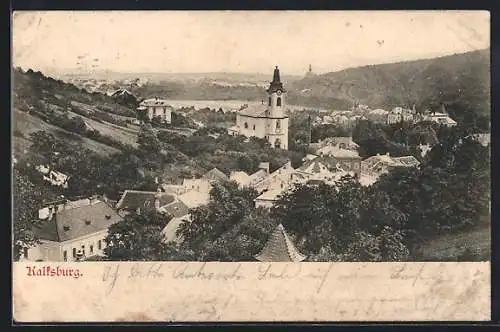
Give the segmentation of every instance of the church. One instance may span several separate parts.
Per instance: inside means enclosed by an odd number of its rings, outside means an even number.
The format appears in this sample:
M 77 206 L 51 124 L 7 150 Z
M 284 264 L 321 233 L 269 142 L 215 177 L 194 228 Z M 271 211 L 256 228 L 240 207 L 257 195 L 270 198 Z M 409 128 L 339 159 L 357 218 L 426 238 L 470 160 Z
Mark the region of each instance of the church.
M 228 129 L 228 133 L 234 135 L 243 135 L 249 137 L 254 137 L 263 138 L 269 141 L 273 148 L 288 150 L 288 118 L 285 106 L 286 104 L 286 92 L 280 79 L 280 72 L 277 65 L 274 71 L 273 79 L 267 91 L 268 96 L 267 105 L 263 101 L 261 105 L 251 105 L 239 111 L 236 117 L 236 125 Z

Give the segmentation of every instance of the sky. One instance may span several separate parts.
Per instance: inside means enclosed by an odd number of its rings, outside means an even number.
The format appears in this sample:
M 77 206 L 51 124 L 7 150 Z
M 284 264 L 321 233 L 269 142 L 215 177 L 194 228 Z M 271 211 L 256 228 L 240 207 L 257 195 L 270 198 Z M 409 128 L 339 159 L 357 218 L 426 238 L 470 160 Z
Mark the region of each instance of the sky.
M 55 11 L 49 12 L 27 11 L 14 13 L 12 20 L 12 55 L 14 65 L 45 72 L 60 69 L 76 71 L 108 70 L 127 73 L 143 72 L 188 73 L 221 72 L 250 73 L 270 73 L 277 64 L 283 73 L 290 75 L 303 75 L 311 63 L 314 73 L 325 73 L 358 66 L 435 57 L 490 47 L 490 16 L 488 11 L 123 11 Z

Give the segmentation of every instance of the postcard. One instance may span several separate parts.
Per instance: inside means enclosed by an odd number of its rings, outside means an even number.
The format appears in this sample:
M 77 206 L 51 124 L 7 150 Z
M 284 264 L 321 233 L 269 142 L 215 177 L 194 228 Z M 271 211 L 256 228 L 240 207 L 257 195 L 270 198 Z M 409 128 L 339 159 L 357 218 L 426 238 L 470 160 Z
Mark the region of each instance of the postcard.
M 98 322 L 201 322 L 490 321 L 491 307 L 490 41 L 490 14 L 486 11 L 433 11 L 14 11 L 12 17 L 12 194 L 13 320 L 17 323 Z

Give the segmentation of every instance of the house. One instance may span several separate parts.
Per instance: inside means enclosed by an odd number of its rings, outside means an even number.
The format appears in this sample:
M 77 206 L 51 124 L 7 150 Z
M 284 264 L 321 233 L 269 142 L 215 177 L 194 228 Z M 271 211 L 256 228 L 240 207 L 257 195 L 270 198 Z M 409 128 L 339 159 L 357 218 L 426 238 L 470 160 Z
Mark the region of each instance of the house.
M 161 184 L 161 188 L 163 191 L 163 192 L 174 195 L 181 195 L 186 192 L 185 186 L 181 184 L 180 185 L 172 184 Z
M 369 121 L 376 123 L 386 123 L 389 112 L 385 110 L 381 109 L 374 109 L 376 110 L 369 111 L 366 116 Z
M 208 192 L 198 191 L 194 190 L 190 190 L 183 194 L 179 196 L 178 195 L 178 200 L 185 204 L 189 209 L 191 209 L 206 205 L 210 202 L 210 193 Z
M 349 150 L 340 148 L 333 146 L 328 145 L 321 148 L 316 151 L 316 154 L 323 158 L 323 162 L 331 169 L 336 170 L 341 170 L 351 172 L 351 171 L 359 175 L 361 168 L 361 158 L 357 151 Z
M 363 175 L 364 174 L 377 178 L 383 174 L 387 173 L 394 168 L 399 167 L 417 167 L 421 164 L 415 157 L 411 156 L 395 157 L 391 157 L 388 153 L 384 155 L 378 155 L 370 157 L 362 161 L 361 171 Z
M 173 108 L 166 100 L 156 97 L 154 98 L 146 99 L 140 103 L 137 109 L 137 115 L 138 119 L 145 120 L 146 119 L 150 121 L 154 118 L 160 118 L 161 122 L 170 123 L 172 122 L 172 115 Z
M 433 122 L 450 127 L 456 126 L 457 122 L 450 117 L 445 113 L 435 112 L 426 116 L 425 115 L 424 120 Z
M 64 188 L 68 188 L 68 184 L 69 176 L 61 172 L 55 171 L 56 170 L 52 170 L 47 166 L 43 165 L 39 165 L 35 167 L 42 175 L 44 180 L 50 183 L 55 186 L 59 186 Z
M 395 124 L 401 122 L 412 122 L 414 119 L 414 115 L 412 110 L 404 109 L 401 107 L 394 107 L 387 115 L 387 124 Z
M 286 101 L 286 92 L 280 79 L 280 71 L 276 65 L 273 76 L 273 79 L 267 91 L 268 102 L 265 104 L 251 105 L 244 108 L 239 111 L 236 116 L 236 125 L 228 129 L 228 133 L 232 135 L 243 135 L 249 138 L 256 137 L 266 139 L 274 148 L 288 150 L 288 137 L 289 119 L 287 114 Z
M 349 175 L 353 176 L 356 174 L 353 172 L 348 172 L 341 169 L 337 169 L 333 171 L 321 161 L 324 159 L 320 157 L 305 163 L 296 169 L 295 179 L 297 179 L 295 183 L 319 184 L 322 183 L 333 185 L 340 179 L 344 176 Z M 299 174 L 303 175 L 302 179 L 297 178 Z
M 159 211 L 161 207 L 162 207 L 174 202 L 176 200 L 174 195 L 169 194 L 160 192 L 129 190 L 125 190 L 117 204 L 116 208 L 119 212 L 120 215 L 123 215 L 134 212 L 139 214 L 144 211 L 156 210 Z
M 227 181 L 229 178 L 221 171 L 216 168 L 214 168 L 209 171 L 205 173 L 202 177 L 202 179 L 205 179 L 212 183 L 215 182 Z
M 339 149 L 344 149 L 348 150 L 357 151 L 359 147 L 359 145 L 352 140 L 352 137 L 348 136 L 342 136 L 338 137 L 328 137 L 322 140 L 317 143 L 311 143 L 309 146 L 317 151 L 321 148 L 329 146 Z
M 212 188 L 212 186 L 211 181 L 205 178 L 200 178 L 198 179 L 184 179 L 182 185 L 184 188 L 184 193 L 188 192 L 189 191 L 195 191 L 201 193 L 206 193 L 208 194 Z
M 299 252 L 290 239 L 282 224 L 279 224 L 275 229 L 268 239 L 264 247 L 255 257 L 258 261 L 265 262 L 299 262 L 304 261 L 307 257 Z
M 88 258 L 94 256 L 102 256 L 106 244 L 104 240 L 111 225 L 122 219 L 111 206 L 95 197 L 92 197 L 73 202 L 67 201 L 51 204 L 39 210 L 40 222 L 34 227 L 33 231 L 40 240 L 40 244 L 23 252 L 23 259 L 31 261 L 74 261 Z
M 250 184 L 251 177 L 246 172 L 242 171 L 232 171 L 230 174 L 229 180 L 238 183 L 239 186 L 242 187 L 248 186 L 249 182 Z

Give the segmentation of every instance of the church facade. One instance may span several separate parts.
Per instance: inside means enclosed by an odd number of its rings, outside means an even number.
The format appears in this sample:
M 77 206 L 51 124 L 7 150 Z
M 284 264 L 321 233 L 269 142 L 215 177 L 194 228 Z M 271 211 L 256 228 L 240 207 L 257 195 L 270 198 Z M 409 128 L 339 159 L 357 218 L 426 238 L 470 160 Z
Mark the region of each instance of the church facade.
M 288 150 L 288 129 L 289 121 L 286 110 L 286 92 L 280 79 L 280 71 L 276 65 L 273 76 L 273 80 L 267 90 L 267 104 L 263 101 L 262 105 L 254 105 L 246 107 L 238 112 L 236 118 L 236 125 L 228 129 L 229 134 L 238 135 L 243 135 L 249 137 L 256 137 L 265 139 L 269 141 L 272 147 L 280 149 Z

